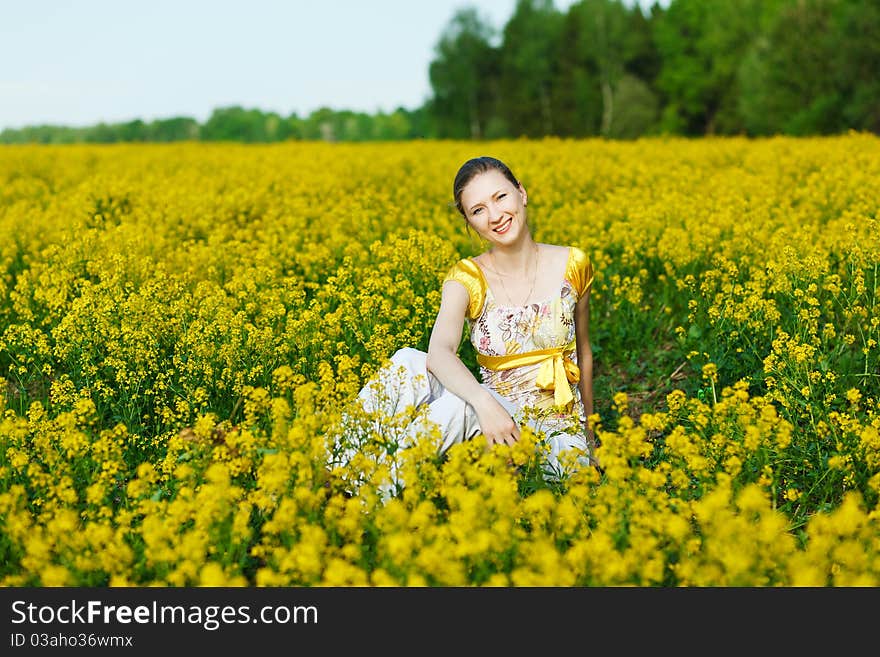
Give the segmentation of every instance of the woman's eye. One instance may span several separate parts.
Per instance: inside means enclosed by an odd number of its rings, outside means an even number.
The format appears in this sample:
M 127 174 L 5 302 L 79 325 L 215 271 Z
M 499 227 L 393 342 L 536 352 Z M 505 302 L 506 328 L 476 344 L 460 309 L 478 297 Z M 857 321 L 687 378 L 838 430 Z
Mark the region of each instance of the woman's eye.
M 474 210 L 473 209 L 472 214 L 474 214 L 474 215 L 479 213 L 481 209 L 482 208 L 478 208 Z
M 503 193 L 499 194 L 498 198 L 501 199 L 499 198 L 503 198 L 507 195 L 506 193 Z

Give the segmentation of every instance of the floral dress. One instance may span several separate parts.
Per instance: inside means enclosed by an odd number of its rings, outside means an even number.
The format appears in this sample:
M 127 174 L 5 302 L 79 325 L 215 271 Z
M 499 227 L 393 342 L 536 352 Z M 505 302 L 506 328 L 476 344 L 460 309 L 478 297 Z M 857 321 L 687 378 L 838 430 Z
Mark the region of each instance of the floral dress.
M 570 246 L 564 275 L 556 292 L 545 300 L 522 306 L 504 306 L 496 300 L 478 264 L 471 258 L 461 259 L 451 267 L 443 281 L 455 280 L 467 289 L 469 300 L 466 317 L 470 340 L 477 352 L 482 382 L 519 424 L 530 426 L 536 434 L 542 433 L 548 448 L 544 471 L 546 477 L 556 478 L 569 468 L 560 455 L 572 449 L 576 468 L 589 466 L 589 448 L 584 431 L 584 409 L 576 380 L 578 374 L 574 316 L 576 303 L 591 286 L 594 270 L 586 253 Z M 392 418 L 409 414 L 412 409 L 425 409 L 424 421 L 436 425 L 442 438 L 441 452 L 456 443 L 473 438 L 480 431 L 478 418 L 472 406 L 446 388 L 427 368 L 427 353 L 406 346 L 396 351 L 358 395 L 358 404 L 369 414 Z M 359 430 L 350 431 L 344 419 L 341 430 L 328 432 L 329 464 L 347 465 L 362 448 Z M 399 447 L 410 447 L 423 435 L 423 422 L 412 419 L 395 440 Z M 384 495 L 403 484 L 399 461 L 380 450 L 378 458 L 388 459 L 392 482 L 383 488 Z M 395 435 L 394 431 L 384 431 L 384 437 Z
M 556 292 L 549 298 L 522 306 L 503 305 L 496 299 L 479 266 L 472 258 L 460 260 L 449 271 L 443 281 L 456 280 L 465 286 L 469 294 L 467 321 L 470 341 L 478 354 L 486 356 L 504 356 L 560 347 L 571 344 L 575 339 L 574 311 L 577 302 L 590 287 L 594 277 L 592 263 L 583 251 L 575 247 L 570 247 L 564 276 Z M 507 369 L 495 370 L 480 364 L 481 381 L 508 400 L 522 413 L 536 414 L 542 418 L 542 429 L 553 431 L 582 431 L 585 424 L 584 410 L 578 386 L 570 383 L 573 400 L 563 407 L 554 407 L 554 392 L 537 387 L 536 380 L 540 364 L 536 363 Z M 575 349 L 569 353 L 569 359 L 577 365 L 577 353 Z

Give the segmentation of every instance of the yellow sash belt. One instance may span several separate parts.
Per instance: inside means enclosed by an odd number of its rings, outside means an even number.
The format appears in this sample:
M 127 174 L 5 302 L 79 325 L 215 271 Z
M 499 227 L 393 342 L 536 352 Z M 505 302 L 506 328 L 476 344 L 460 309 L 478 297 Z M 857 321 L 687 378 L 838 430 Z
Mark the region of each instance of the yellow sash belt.
M 580 378 L 580 372 L 578 367 L 565 353 L 576 350 L 576 340 L 565 346 L 502 356 L 493 356 L 477 353 L 477 360 L 479 364 L 492 370 L 505 370 L 536 363 L 542 363 L 536 378 L 536 386 L 543 390 L 554 390 L 554 403 L 558 406 L 565 406 L 574 398 L 569 384 L 578 382 Z

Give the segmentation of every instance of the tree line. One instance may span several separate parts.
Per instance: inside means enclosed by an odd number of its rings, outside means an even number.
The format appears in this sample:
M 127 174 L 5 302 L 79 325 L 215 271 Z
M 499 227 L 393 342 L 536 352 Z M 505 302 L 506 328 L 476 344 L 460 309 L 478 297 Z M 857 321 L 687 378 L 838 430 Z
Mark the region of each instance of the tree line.
M 277 113 L 235 106 L 216 108 L 203 124 L 191 117 L 175 117 L 147 122 L 139 119 L 118 123 L 100 123 L 94 126 L 78 127 L 47 125 L 29 126 L 18 129 L 6 129 L 0 132 L 0 143 L 71 143 L 78 142 L 101 143 L 128 142 L 216 141 L 238 141 L 252 143 L 264 143 L 293 140 L 357 141 L 410 139 L 429 132 L 423 127 L 427 118 L 423 109 L 409 110 L 401 107 L 392 112 L 371 114 L 346 110 L 318 109 L 303 118 L 294 113 L 286 117 Z
M 661 134 L 694 136 L 711 135 L 833 134 L 853 130 L 880 133 L 880 4 L 875 0 L 671 0 L 666 8 L 656 2 L 647 12 L 617 0 L 579 0 L 560 12 L 551 0 L 518 0 L 512 15 L 499 32 L 471 5 L 456 11 L 441 33 L 428 70 L 432 94 L 422 107 L 371 114 L 323 107 L 303 118 L 235 106 L 216 109 L 203 125 L 188 117 L 81 127 L 37 126 L 0 132 L 2 142 L 235 140 L 249 142 L 269 142 L 296 139 L 339 141 L 394 140 L 423 138 L 482 139 L 550 136 L 628 138 Z

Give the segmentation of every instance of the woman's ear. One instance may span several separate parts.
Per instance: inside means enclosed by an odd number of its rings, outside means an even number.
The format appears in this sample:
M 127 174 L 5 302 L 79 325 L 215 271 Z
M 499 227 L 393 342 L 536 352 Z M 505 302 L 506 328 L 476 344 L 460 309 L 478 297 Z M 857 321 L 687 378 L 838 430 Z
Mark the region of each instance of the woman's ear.
M 519 191 L 521 195 L 523 204 L 524 206 L 527 205 L 527 195 L 526 191 L 523 186 L 522 183 L 519 183 Z

